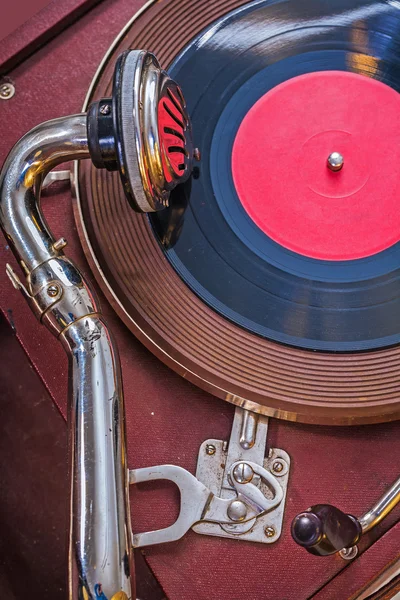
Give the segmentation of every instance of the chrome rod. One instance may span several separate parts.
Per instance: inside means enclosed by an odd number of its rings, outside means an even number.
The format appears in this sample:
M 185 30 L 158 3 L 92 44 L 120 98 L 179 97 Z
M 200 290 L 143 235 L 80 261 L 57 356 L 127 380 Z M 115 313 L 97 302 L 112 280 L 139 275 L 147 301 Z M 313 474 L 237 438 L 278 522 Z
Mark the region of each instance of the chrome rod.
M 400 477 L 394 483 L 377 502 L 370 510 L 361 517 L 358 520 L 361 526 L 363 534 L 369 531 L 374 527 L 391 512 L 400 501 Z
M 13 249 L 16 257 L 26 274 L 43 262 L 60 255 L 53 249 L 54 239 L 40 210 L 40 191 L 42 182 L 46 174 L 58 164 L 74 159 L 88 158 L 89 154 L 86 129 L 86 114 L 81 114 L 48 121 L 36 127 L 19 140 L 11 151 L 4 164 L 0 178 L 1 193 L 0 218 L 1 226 Z
M 54 240 L 40 210 L 40 194 L 42 182 L 49 171 L 61 162 L 89 157 L 85 113 L 43 123 L 22 138 L 8 156 L 0 176 L 0 224 L 26 278 L 23 283 L 8 264 L 7 272 L 14 286 L 22 292 L 36 316 L 62 343 L 69 357 L 70 369 L 70 386 L 68 412 L 70 451 L 70 481 L 69 600 L 94 599 L 105 596 L 109 600 L 130 600 L 135 598 L 132 552 L 124 423 L 124 412 L 119 359 L 112 340 L 99 312 L 95 298 L 76 266 L 66 258 L 62 250 L 63 244 Z

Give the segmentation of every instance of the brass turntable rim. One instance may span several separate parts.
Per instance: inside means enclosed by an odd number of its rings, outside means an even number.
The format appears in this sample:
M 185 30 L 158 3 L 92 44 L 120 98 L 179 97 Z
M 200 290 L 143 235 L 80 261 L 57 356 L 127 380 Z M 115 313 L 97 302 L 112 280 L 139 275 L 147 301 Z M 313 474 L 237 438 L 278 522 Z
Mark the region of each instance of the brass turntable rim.
M 117 176 L 97 171 L 88 162 L 75 165 L 75 192 L 74 213 L 80 239 L 89 264 L 104 294 L 124 323 L 159 359 L 188 380 L 216 396 L 239 406 L 274 417 L 295 421 L 323 424 L 354 424 L 390 421 L 400 417 L 400 347 L 355 354 L 323 354 L 287 347 L 252 334 L 227 321 L 207 306 L 184 284 L 165 257 L 153 234 L 147 217 L 132 212 L 125 201 Z M 145 45 L 156 53 L 165 67 L 192 36 L 213 21 L 231 10 L 244 4 L 243 0 L 225 0 L 204 10 L 208 3 L 186 0 L 177 8 L 173 0 L 166 0 L 163 5 L 151 0 L 130 21 L 108 50 L 94 78 L 85 102 L 84 111 L 94 95 L 107 96 L 110 89 L 110 57 L 128 47 Z M 174 25 L 174 38 L 169 45 L 153 38 L 157 27 L 168 28 L 168 24 Z M 176 39 L 184 40 L 177 50 L 174 45 Z M 110 236 L 110 226 L 114 234 Z

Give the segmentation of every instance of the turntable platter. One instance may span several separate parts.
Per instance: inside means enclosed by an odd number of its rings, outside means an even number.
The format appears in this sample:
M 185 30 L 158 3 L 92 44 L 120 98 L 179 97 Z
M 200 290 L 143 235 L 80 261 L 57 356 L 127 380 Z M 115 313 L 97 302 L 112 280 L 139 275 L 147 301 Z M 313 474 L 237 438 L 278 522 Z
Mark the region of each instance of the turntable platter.
M 316 423 L 352 424 L 393 420 L 400 415 L 400 348 L 399 216 L 396 207 L 400 162 L 395 142 L 400 129 L 399 100 L 396 85 L 400 57 L 392 32 L 400 29 L 399 10 L 388 3 L 347 1 L 324 15 L 317 0 L 306 2 L 217 2 L 211 7 L 201 2 L 169 3 L 169 11 L 152 4 L 128 28 L 112 48 L 93 84 L 88 102 L 110 94 L 113 65 L 118 53 L 129 47 L 146 47 L 156 53 L 184 90 L 193 123 L 195 144 L 200 148 L 203 158 L 191 181 L 174 192 L 170 208 L 149 218 L 133 213 L 126 202 L 118 179 L 83 163 L 77 166 L 77 224 L 88 259 L 104 292 L 128 327 L 164 362 L 201 387 L 230 402 L 280 418 Z M 328 153 L 340 150 L 344 158 L 344 168 L 337 172 L 327 169 Z M 257 194 L 276 202 L 254 202 Z M 165 30 L 174 32 L 165 45 Z M 384 105 L 386 110 L 373 112 L 376 105 Z M 259 158 L 263 147 L 268 159 Z M 348 98 L 358 99 L 350 107 Z

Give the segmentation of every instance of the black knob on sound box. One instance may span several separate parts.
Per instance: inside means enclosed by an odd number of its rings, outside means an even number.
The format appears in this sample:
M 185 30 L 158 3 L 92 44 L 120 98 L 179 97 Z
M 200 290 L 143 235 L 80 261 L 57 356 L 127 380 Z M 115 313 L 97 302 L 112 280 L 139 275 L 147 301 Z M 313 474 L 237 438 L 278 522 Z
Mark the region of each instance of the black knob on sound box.
M 361 526 L 357 519 L 353 516 L 344 513 L 332 505 L 324 504 L 320 504 L 312 507 L 307 511 L 299 514 L 293 519 L 291 530 L 294 541 L 312 554 L 320 556 L 324 556 L 336 553 L 345 548 L 351 547 L 357 543 L 362 533 Z

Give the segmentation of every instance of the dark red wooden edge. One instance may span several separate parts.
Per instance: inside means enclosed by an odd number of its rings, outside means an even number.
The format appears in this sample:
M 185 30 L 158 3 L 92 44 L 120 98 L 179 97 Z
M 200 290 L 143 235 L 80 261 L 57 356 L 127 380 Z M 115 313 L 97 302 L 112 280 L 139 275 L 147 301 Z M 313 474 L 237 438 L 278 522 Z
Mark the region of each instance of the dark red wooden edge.
M 13 32 L 1 41 L 0 46 L 0 76 L 4 77 L 11 70 L 46 43 L 75 21 L 101 1 L 102 0 L 53 0 Z

